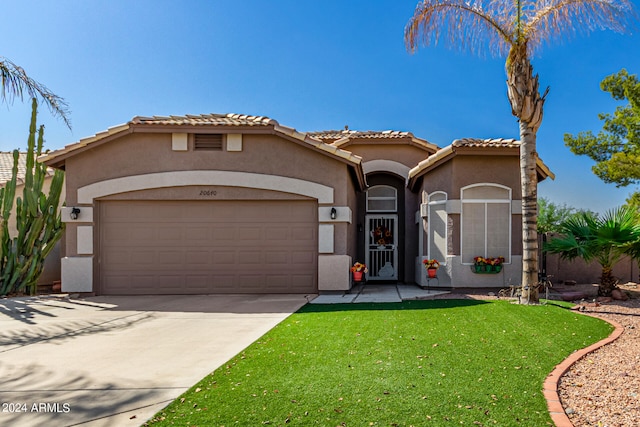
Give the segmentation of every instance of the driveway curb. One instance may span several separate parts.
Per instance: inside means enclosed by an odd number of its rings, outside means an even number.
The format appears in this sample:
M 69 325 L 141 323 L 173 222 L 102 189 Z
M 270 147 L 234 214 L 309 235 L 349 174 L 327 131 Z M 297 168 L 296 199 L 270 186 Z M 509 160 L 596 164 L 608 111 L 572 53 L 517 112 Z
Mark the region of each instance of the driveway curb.
M 558 392 L 558 383 L 563 374 L 567 372 L 571 366 L 588 354 L 614 341 L 620 337 L 624 331 L 624 327 L 617 322 L 609 319 L 604 319 L 594 314 L 588 313 L 580 313 L 603 320 L 612 325 L 615 329 L 608 337 L 589 346 L 573 353 L 567 358 L 555 367 L 553 371 L 546 378 L 543 385 L 543 394 L 547 401 L 548 410 L 556 427 L 575 427 L 566 414 L 560 400 Z

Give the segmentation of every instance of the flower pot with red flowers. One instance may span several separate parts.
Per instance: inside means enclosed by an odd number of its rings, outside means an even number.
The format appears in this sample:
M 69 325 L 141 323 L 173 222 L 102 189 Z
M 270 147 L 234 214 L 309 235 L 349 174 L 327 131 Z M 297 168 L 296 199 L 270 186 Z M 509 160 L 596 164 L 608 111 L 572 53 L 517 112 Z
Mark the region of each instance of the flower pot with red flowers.
M 366 265 L 362 263 L 358 262 L 356 262 L 351 268 L 351 270 L 353 277 L 354 282 L 364 282 L 365 278 L 364 274 L 368 272 L 368 269 Z
M 440 263 L 435 259 L 424 259 L 423 263 L 427 271 L 427 277 L 430 278 L 436 278 L 437 276 L 437 270 L 440 266 Z

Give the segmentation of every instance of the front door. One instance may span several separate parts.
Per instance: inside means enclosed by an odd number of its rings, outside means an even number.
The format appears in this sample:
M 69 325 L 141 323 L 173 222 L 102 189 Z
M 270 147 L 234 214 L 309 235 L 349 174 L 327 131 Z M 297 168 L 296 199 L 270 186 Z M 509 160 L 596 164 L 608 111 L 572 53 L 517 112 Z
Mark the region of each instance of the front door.
M 381 281 L 386 280 L 393 281 L 398 279 L 398 215 L 394 214 L 369 214 L 365 216 L 366 227 L 365 234 L 366 244 L 365 255 L 368 268 L 368 280 L 374 281 L 377 280 Z

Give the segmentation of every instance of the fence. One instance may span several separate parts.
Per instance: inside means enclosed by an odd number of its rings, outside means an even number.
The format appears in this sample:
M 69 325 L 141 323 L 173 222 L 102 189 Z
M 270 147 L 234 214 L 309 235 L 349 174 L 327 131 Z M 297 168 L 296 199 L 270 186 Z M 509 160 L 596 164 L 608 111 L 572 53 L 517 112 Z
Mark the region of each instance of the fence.
M 539 236 L 539 249 L 540 247 L 539 259 L 542 272 L 544 274 L 553 276 L 552 283 L 562 283 L 566 281 L 574 281 L 579 284 L 592 283 L 600 283 L 601 267 L 597 262 L 586 263 L 581 259 L 576 259 L 572 261 L 562 260 L 559 254 L 542 253 L 542 249 L 544 242 L 544 236 Z M 624 257 L 621 261 L 616 264 L 613 269 L 613 275 L 619 279 L 620 283 L 635 282 L 640 282 L 640 270 L 638 266 L 638 262 L 628 257 Z

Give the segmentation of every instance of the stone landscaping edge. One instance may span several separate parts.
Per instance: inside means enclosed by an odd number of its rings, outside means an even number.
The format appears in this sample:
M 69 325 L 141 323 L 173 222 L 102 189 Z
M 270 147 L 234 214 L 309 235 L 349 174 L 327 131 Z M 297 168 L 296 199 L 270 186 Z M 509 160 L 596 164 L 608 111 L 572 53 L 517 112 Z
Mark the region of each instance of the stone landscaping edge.
M 549 412 L 556 427 L 575 427 L 565 412 L 559 397 L 558 390 L 558 383 L 563 374 L 567 372 L 571 366 L 588 354 L 614 341 L 620 337 L 624 331 L 624 327 L 617 322 L 610 319 L 606 319 L 589 313 L 580 313 L 587 315 L 606 321 L 614 327 L 614 331 L 606 338 L 591 345 L 581 350 L 577 350 L 555 367 L 553 371 L 546 378 L 543 385 L 543 393 L 546 400 Z

